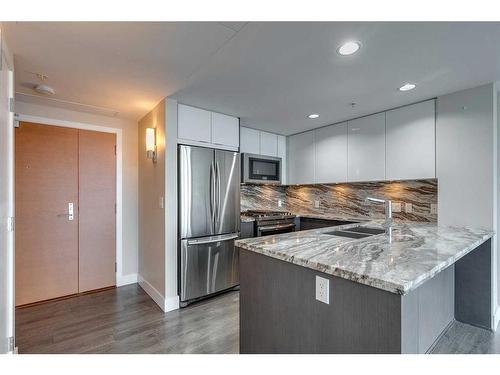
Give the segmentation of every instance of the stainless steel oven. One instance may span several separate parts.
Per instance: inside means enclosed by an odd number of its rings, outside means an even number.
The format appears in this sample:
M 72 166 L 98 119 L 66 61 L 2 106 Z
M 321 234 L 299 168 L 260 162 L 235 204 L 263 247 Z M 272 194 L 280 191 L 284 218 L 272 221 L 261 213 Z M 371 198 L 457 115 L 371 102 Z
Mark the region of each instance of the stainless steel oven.
M 254 236 L 258 237 L 263 236 L 285 233 L 296 231 L 295 220 L 295 215 L 289 212 L 282 211 L 254 210 L 244 211 L 243 214 L 254 219 Z
M 281 184 L 281 158 L 277 157 L 259 155 L 255 154 L 243 153 L 241 161 L 242 163 L 242 182 L 245 183 L 272 184 Z

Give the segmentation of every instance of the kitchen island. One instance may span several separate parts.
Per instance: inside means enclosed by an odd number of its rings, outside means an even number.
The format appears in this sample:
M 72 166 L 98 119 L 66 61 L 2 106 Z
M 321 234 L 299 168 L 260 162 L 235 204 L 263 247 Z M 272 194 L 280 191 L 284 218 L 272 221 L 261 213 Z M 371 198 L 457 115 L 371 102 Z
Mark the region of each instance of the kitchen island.
M 382 222 L 369 222 L 240 240 L 235 243 L 240 250 L 240 353 L 424 353 L 430 350 L 435 342 L 454 319 L 491 330 L 492 321 L 491 296 L 491 242 L 492 232 L 460 227 L 444 227 L 434 224 L 404 223 L 394 224 L 391 239 L 384 233 L 356 239 L 329 234 L 333 231 L 343 230 L 348 231 L 358 227 L 382 228 Z M 328 304 L 316 299 L 317 276 L 328 280 Z

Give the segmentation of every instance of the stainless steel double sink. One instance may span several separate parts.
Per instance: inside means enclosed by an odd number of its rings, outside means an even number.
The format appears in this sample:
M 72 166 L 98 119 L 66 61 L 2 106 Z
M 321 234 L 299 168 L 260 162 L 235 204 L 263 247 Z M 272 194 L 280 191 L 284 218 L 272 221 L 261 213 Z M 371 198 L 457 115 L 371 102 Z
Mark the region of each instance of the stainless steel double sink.
M 367 227 L 354 227 L 356 228 L 341 229 L 323 233 L 324 234 L 336 236 L 345 237 L 356 239 L 359 239 L 376 235 L 384 233 L 386 231 L 383 229 Z

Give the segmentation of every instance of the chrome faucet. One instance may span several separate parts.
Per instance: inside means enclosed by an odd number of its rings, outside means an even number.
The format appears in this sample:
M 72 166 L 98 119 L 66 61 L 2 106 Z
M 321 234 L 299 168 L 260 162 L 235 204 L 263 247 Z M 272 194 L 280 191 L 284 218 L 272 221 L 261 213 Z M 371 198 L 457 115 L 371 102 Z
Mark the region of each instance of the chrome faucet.
M 392 238 L 392 201 L 390 200 L 385 200 L 371 197 L 367 197 L 366 200 L 368 202 L 380 203 L 384 204 L 385 208 L 385 232 L 387 236 L 388 234 L 390 241 Z

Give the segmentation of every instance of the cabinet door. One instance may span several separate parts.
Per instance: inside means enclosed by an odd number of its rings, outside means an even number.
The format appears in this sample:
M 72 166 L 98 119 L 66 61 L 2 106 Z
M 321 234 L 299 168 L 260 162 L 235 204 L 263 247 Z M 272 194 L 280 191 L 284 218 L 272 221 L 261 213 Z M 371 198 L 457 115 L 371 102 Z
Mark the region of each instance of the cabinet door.
M 314 183 L 314 132 L 310 131 L 299 134 L 290 136 L 289 141 L 289 184 L 310 184 Z
M 342 123 L 318 129 L 315 132 L 315 182 L 320 183 L 347 182 L 347 123 Z
M 386 114 L 386 178 L 391 180 L 404 179 L 435 178 L 435 105 L 434 100 L 423 102 L 389 111 Z
M 247 153 L 260 154 L 260 131 L 244 127 L 240 127 L 240 153 Z
M 281 158 L 282 159 L 281 168 L 281 183 L 283 184 L 287 184 L 287 151 L 286 136 L 278 135 L 278 145 L 277 156 Z
M 239 147 L 239 119 L 235 117 L 230 116 L 223 114 L 212 112 L 212 120 L 211 124 L 212 128 L 212 134 L 211 141 L 213 144 L 229 146 L 235 147 Z
M 277 156 L 278 140 L 278 136 L 275 134 L 261 131 L 260 134 L 260 154 L 263 155 L 272 156 L 276 157 Z
M 380 113 L 349 121 L 348 122 L 348 181 L 379 181 L 385 179 L 385 113 Z
M 178 106 L 178 138 L 183 139 L 196 141 L 210 143 L 211 141 L 211 113 L 209 111 L 180 104 Z

